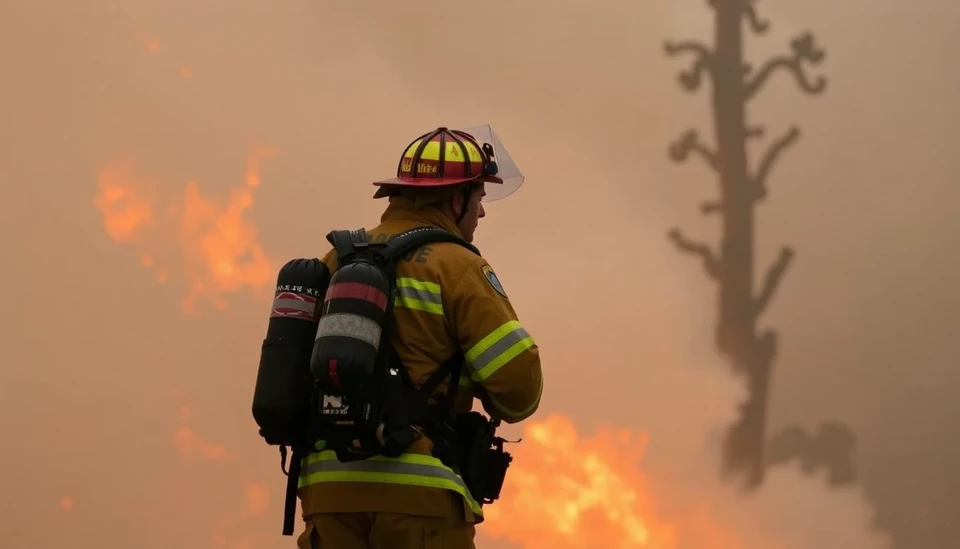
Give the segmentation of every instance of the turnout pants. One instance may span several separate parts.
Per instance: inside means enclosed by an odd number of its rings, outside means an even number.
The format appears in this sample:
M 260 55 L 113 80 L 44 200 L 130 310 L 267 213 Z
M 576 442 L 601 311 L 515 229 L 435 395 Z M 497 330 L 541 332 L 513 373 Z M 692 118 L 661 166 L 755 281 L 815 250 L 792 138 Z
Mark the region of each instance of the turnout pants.
M 305 516 L 306 529 L 298 538 L 298 549 L 476 549 L 474 542 L 475 527 L 461 518 L 441 518 L 383 513 L 323 513 Z

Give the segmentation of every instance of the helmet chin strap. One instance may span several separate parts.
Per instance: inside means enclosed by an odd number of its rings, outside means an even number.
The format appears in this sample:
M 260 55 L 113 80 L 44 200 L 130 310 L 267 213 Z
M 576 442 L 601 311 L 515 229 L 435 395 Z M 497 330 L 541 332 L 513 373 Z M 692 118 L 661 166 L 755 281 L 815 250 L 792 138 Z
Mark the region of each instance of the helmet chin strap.
M 468 184 L 460 193 L 463 198 L 463 205 L 460 214 L 457 216 L 456 223 L 458 226 L 463 220 L 468 212 L 469 206 L 470 198 L 472 194 L 472 188 Z

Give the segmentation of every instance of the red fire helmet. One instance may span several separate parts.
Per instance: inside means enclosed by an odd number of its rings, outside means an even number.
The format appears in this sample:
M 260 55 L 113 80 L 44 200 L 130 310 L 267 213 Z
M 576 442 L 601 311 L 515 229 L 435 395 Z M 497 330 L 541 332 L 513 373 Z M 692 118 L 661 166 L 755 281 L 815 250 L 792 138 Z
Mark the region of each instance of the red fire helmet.
M 381 197 L 391 194 L 391 189 L 399 187 L 439 187 L 457 185 L 469 182 L 485 182 L 485 202 L 496 200 L 513 193 L 522 185 L 524 178 L 490 127 L 486 125 L 464 130 L 441 127 L 418 137 L 409 144 L 400 158 L 396 177 L 375 182 L 380 188 L 374 197 Z

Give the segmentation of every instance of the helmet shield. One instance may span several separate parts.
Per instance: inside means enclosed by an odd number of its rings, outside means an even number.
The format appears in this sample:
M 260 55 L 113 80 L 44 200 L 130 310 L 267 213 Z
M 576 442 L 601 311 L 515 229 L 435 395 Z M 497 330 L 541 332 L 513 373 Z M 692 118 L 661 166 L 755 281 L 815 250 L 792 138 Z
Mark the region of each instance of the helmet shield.
M 498 169 L 496 176 L 502 179 L 503 183 L 489 182 L 484 183 L 486 194 L 483 200 L 487 202 L 501 199 L 515 192 L 522 184 L 525 178 L 489 124 L 467 128 L 455 128 L 472 135 L 483 148 L 488 143 L 493 149 L 492 156 L 497 165 Z

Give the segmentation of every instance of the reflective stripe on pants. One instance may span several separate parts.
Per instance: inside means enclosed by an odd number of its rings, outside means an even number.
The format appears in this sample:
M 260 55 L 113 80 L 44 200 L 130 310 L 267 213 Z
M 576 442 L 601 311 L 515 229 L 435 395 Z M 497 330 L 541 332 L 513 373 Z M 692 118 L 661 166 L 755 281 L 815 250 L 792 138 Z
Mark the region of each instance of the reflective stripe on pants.
M 435 457 L 417 454 L 405 454 L 397 458 L 389 458 L 382 456 L 374 456 L 368 459 L 345 463 L 339 462 L 334 452 L 329 450 L 311 454 L 303 459 L 299 484 L 300 488 L 321 482 L 359 482 L 386 483 L 444 489 L 456 492 L 464 499 L 473 513 L 482 517 L 482 509 L 472 496 L 460 476 Z

